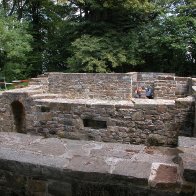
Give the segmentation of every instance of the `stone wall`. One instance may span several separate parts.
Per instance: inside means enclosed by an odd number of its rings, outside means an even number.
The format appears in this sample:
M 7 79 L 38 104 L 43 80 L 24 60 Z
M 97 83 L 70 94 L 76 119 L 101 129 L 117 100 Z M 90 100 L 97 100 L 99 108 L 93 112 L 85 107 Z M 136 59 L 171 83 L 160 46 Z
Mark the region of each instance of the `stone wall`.
M 6 111 L 5 105 L 5 101 L 3 96 L 4 95 L 0 94 L 0 132 L 3 131 L 3 127 L 6 127 L 7 126 L 6 123 L 4 116 Z
M 42 94 L 45 90 L 45 88 L 41 89 L 43 88 L 39 87 L 32 87 L 21 89 L 17 89 L 3 92 L 0 96 L 0 131 L 9 132 L 17 132 L 16 127 L 16 121 L 14 118 L 12 103 L 16 102 L 20 104 L 24 110 L 24 114 L 23 119 L 18 119 L 23 121 L 20 122 L 24 124 L 20 126 L 25 130 L 27 126 L 31 126 L 33 118 L 31 109 L 33 104 L 33 98 L 30 96 L 33 96 L 37 94 L 42 95 L 44 94 Z
M 192 83 L 192 79 L 189 77 L 175 77 L 176 85 L 175 94 L 177 98 L 185 97 L 189 95 L 191 95 Z
M 155 80 L 154 85 L 154 97 L 157 99 L 175 99 L 176 97 L 175 93 L 176 87 L 176 83 L 173 76 L 159 76 L 157 80 Z
M 137 72 L 137 80 L 140 81 L 152 81 L 156 80 L 159 76 L 166 76 L 164 75 L 171 76 L 175 76 L 175 74 L 171 73 L 167 73 L 153 72 Z
M 20 89 L 4 92 L 0 97 L 0 131 L 11 131 L 18 132 L 16 120 L 14 117 L 11 105 L 16 101 L 24 107 L 25 114 L 22 122 L 26 132 L 36 134 L 41 134 L 47 137 L 64 137 L 74 139 L 94 140 L 108 142 L 115 142 L 139 144 L 147 143 L 151 145 L 155 145 L 176 146 L 178 135 L 187 136 L 193 136 L 195 114 L 195 103 L 193 97 L 181 98 L 175 100 L 168 100 L 171 94 L 165 99 L 130 99 L 129 101 L 124 98 L 130 96 L 131 89 L 123 91 L 124 86 L 122 85 L 120 90 L 118 89 L 117 94 L 107 94 L 102 98 L 104 90 L 98 97 L 98 90 L 94 93 L 95 99 L 88 97 L 90 94 L 76 91 L 77 87 L 72 86 L 77 76 L 76 82 L 84 82 L 83 87 L 90 88 L 90 78 L 94 81 L 101 79 L 102 74 L 96 76 L 93 74 L 79 74 L 52 74 L 50 79 L 55 84 L 54 78 L 58 81 L 55 88 L 51 86 L 51 92 L 60 93 L 56 94 L 46 93 L 46 89 L 44 85 L 38 86 L 35 84 L 28 88 Z M 129 87 L 129 83 L 134 83 L 137 79 L 137 73 L 130 74 L 116 74 L 113 81 L 120 81 Z M 172 76 L 168 76 L 171 80 L 165 76 L 155 76 L 164 81 L 162 87 L 168 86 L 169 83 L 182 85 L 184 88 L 190 80 L 182 78 L 178 78 L 174 81 Z M 109 80 L 113 78 L 113 74 L 105 74 L 103 81 Z M 72 90 L 75 94 L 73 99 L 68 99 Z M 107 93 L 117 90 L 110 85 L 110 90 L 107 90 Z M 66 92 L 66 84 L 69 84 Z M 62 86 L 57 88 L 58 83 Z M 103 89 L 105 84 L 101 83 Z M 68 83 L 63 83 L 64 79 Z M 158 86 L 154 89 L 158 91 Z M 81 99 L 76 100 L 77 96 Z M 86 96 L 91 99 L 85 99 Z M 64 87 L 65 91 L 61 92 Z M 68 82 L 73 79 L 70 83 Z
M 149 195 L 156 196 L 154 195 L 166 196 L 182 196 L 180 195 L 193 196 L 194 194 L 194 184 L 189 183 L 183 184 L 180 188 L 180 185 L 172 184 L 163 182 L 158 182 L 156 188 L 148 186 L 146 180 L 139 179 L 139 180 L 132 177 L 128 178 L 127 176 L 112 175 L 101 173 L 91 172 L 79 172 L 72 170 L 68 171 L 68 170 L 61 169 L 39 165 L 17 162 L 9 160 L 0 160 L 0 167 L 1 165 L 0 174 L 1 178 L 0 185 L 0 194 L 3 196 L 11 196 L 15 195 L 20 196 L 24 195 L 27 196 L 42 196 L 46 195 L 51 196 L 110 196 Z M 142 169 L 138 167 L 143 167 L 139 163 L 136 167 L 138 172 L 140 173 Z M 176 176 L 172 178 L 170 174 L 169 177 L 173 180 Z M 127 167 L 125 163 L 123 167 Z M 103 165 L 98 167 L 103 168 Z M 103 172 L 106 170 L 104 168 Z M 168 167 L 167 165 L 164 167 Z
M 156 79 L 157 80 L 159 76 L 165 75 L 167 74 L 166 73 L 146 72 L 138 72 L 136 76 L 137 76 L 135 80 L 134 79 L 132 84 L 133 92 L 132 90 L 133 94 L 132 97 L 136 96 L 135 95 L 135 89 L 138 87 L 142 87 L 143 91 L 141 93 L 141 98 L 146 98 L 145 88 L 148 88 L 146 87 L 151 86 L 153 90 L 154 88 L 154 84 Z M 172 76 L 174 76 L 174 74 L 170 74 L 168 73 L 167 75 Z
M 142 98 L 145 98 L 145 88 L 150 85 L 154 90 L 154 99 L 174 99 L 187 96 L 191 94 L 191 78 L 185 77 L 177 77 L 173 74 L 157 73 L 148 73 L 140 72 L 138 73 L 132 72 L 125 74 L 88 74 L 74 74 L 54 73 L 50 73 L 48 81 L 49 83 L 49 93 L 64 94 L 64 97 L 72 99 L 90 99 L 113 100 L 128 100 L 132 97 L 134 97 L 134 92 L 137 87 L 142 87 L 143 89 Z
M 21 103 L 24 108 L 26 114 L 30 113 L 32 112 L 28 109 L 31 107 L 29 107 L 31 103 L 30 103 L 28 95 L 25 93 L 17 93 L 5 92 L 0 98 L 0 108 L 1 106 L 0 113 L 0 131 L 6 131 L 13 132 L 17 132 L 16 127 L 16 123 L 14 119 L 13 111 L 11 105 L 14 101 Z M 23 120 L 24 125 L 20 125 L 25 127 L 26 121 L 26 117 L 25 115 Z
M 176 110 L 176 114 L 175 118 L 176 128 L 178 131 L 180 136 L 182 136 L 193 137 L 194 133 L 194 127 L 195 121 L 194 123 L 195 115 L 195 101 L 194 97 L 190 96 L 189 97 L 183 98 L 179 98 L 175 100 Z
M 86 74 L 76 74 L 54 73 L 50 73 L 48 78 L 49 84 L 49 92 L 52 93 L 60 94 L 64 94 L 64 97 L 71 99 L 79 98 L 80 99 L 88 99 L 115 100 L 128 100 L 131 98 L 132 94 L 132 75 L 134 75 L 134 73 L 122 74 Z
M 180 77 L 163 75 L 162 76 L 158 76 L 157 80 L 154 81 L 154 97 L 157 99 L 174 99 L 182 97 L 185 97 L 191 94 L 191 78 L 185 77 Z
M 139 72 L 138 74 L 137 72 L 137 77 L 132 83 L 133 92 L 132 97 L 134 97 L 134 92 L 137 87 L 142 87 L 143 90 L 141 98 L 145 98 L 145 88 L 149 86 L 151 86 L 154 91 L 154 98 L 157 99 L 174 99 L 182 97 L 185 97 L 191 94 L 191 89 L 192 83 L 191 78 L 187 77 L 177 77 L 173 74 L 159 73 L 147 73 Z
M 27 128 L 28 132 L 45 135 L 47 137 L 63 137 L 71 139 L 79 139 L 100 141 L 109 142 L 116 142 L 138 144 L 149 143 L 147 144 L 154 145 L 175 146 L 177 143 L 177 138 L 179 134 L 191 136 L 193 128 L 193 119 L 194 111 L 189 101 L 186 105 L 175 105 L 174 101 L 154 100 L 140 100 L 142 99 L 135 100 L 135 103 L 129 102 L 111 102 L 83 100 L 78 100 L 76 101 L 64 99 L 46 99 L 44 100 L 36 100 L 36 104 L 32 106 L 31 112 L 32 111 Z M 189 115 L 190 119 L 186 120 L 184 119 Z M 184 127 L 186 127 L 186 131 L 182 132 Z
M 194 148 L 188 148 L 186 152 L 181 146 L 180 150 L 172 148 L 156 147 L 151 148 L 141 145 L 131 145 L 69 140 L 65 139 L 45 138 L 37 136 L 30 136 L 25 134 L 11 133 L 0 133 L 0 195 L 4 196 L 45 196 L 117 196 L 133 196 L 137 195 L 144 196 L 153 196 L 157 195 L 164 196 L 193 196 L 196 176 L 194 164 L 195 154 Z M 182 159 L 183 165 L 181 169 L 179 163 L 172 160 Z M 179 151 L 183 152 L 178 156 Z M 182 176 L 186 177 L 186 182 Z M 188 154 L 192 151 L 192 155 Z M 187 166 L 186 162 L 190 163 Z

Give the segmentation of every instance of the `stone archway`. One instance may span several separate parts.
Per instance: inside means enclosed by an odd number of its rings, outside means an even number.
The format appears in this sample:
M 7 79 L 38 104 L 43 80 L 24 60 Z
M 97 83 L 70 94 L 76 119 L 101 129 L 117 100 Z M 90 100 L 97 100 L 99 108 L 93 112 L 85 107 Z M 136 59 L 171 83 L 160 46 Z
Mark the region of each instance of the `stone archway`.
M 25 118 L 25 111 L 24 107 L 22 103 L 18 101 L 15 101 L 11 103 L 12 112 L 14 117 L 14 131 L 21 133 L 26 133 Z

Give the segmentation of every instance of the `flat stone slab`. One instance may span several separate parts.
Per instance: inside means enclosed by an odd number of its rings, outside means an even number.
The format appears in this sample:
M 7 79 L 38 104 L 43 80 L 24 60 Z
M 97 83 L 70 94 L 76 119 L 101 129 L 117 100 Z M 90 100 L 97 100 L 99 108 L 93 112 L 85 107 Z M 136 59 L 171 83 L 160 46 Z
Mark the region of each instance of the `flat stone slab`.
M 196 161 L 194 154 L 188 154 L 188 153 L 176 148 L 162 147 L 149 147 L 142 145 L 135 145 L 115 143 L 107 143 L 90 141 L 74 140 L 51 138 L 46 138 L 39 136 L 35 136 L 24 134 L 9 132 L 0 132 L 0 172 L 11 172 L 17 175 L 21 175 L 29 177 L 34 176 L 38 176 L 41 178 L 54 180 L 62 182 L 70 182 L 74 181 L 89 182 L 97 184 L 109 184 L 114 187 L 117 185 L 124 187 L 126 186 L 141 188 L 141 190 L 159 192 L 163 195 L 183 195 L 184 193 L 187 195 L 193 195 L 195 183 Z M 182 160 L 185 171 L 182 178 L 181 167 L 181 162 L 178 162 L 179 158 Z M 183 178 L 188 181 L 188 183 L 183 180 Z
M 196 149 L 196 138 L 192 137 L 188 137 L 180 136 L 178 138 L 178 147 L 188 148 L 192 148 Z
M 180 98 L 176 99 L 176 101 L 185 102 L 195 102 L 195 98 L 192 96 L 186 96 L 188 97 Z
M 3 94 L 18 94 L 25 93 L 30 94 L 34 93 L 33 94 L 37 93 L 38 94 L 43 93 L 43 90 L 39 87 L 41 86 L 38 85 L 34 86 L 30 86 L 22 88 L 20 88 L 9 90 L 4 91 Z
M 161 189 L 162 188 L 167 188 L 176 187 L 176 185 L 180 179 L 178 172 L 178 165 L 174 164 L 169 164 L 157 163 L 153 163 L 152 166 L 150 175 L 149 180 L 149 185 L 152 187 Z
M 158 99 L 151 99 L 145 98 L 147 99 L 137 98 L 133 98 L 132 100 L 135 105 L 175 105 L 175 101 L 174 100 Z
M 35 101 L 44 103 L 60 103 L 73 104 L 92 105 L 102 105 L 106 106 L 104 105 L 121 106 L 125 106 L 132 107 L 134 106 L 132 101 L 131 100 L 129 101 L 124 100 L 120 101 L 112 100 L 108 100 L 92 99 L 69 99 L 61 97 L 62 98 L 40 99 L 35 99 Z
M 58 169 L 62 169 L 65 171 L 80 172 L 88 174 L 92 174 L 94 173 L 99 174 L 119 176 L 126 179 L 130 182 L 147 186 L 149 177 L 152 169 L 152 164 L 156 163 L 160 163 L 164 165 L 168 164 L 173 165 L 173 160 L 178 152 L 173 149 L 160 147 L 147 147 L 143 145 L 136 145 L 112 143 L 105 143 L 89 141 L 70 140 L 66 139 L 48 138 L 44 138 L 40 136 L 35 136 L 17 133 L 0 132 L 0 160 L 6 160 L 51 167 Z M 160 175 L 158 179 L 162 179 Z

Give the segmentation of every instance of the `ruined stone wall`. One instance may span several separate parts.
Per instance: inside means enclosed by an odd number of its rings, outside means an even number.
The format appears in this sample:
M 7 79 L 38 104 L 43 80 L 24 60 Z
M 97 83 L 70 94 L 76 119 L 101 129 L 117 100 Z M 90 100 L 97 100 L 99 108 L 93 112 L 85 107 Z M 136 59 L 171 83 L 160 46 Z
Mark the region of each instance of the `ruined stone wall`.
M 27 131 L 53 137 L 58 136 L 73 139 L 79 139 L 100 141 L 109 142 L 117 142 L 138 144 L 143 143 L 148 143 L 151 145 L 163 145 L 168 146 L 177 144 L 178 131 L 176 128 L 175 120 L 176 110 L 175 105 L 173 101 L 165 103 L 164 101 L 155 103 L 147 104 L 145 102 L 133 105 L 130 101 L 124 104 L 118 103 L 97 103 L 95 102 L 89 103 L 89 101 L 83 102 L 80 101 L 76 102 L 58 100 L 40 101 L 38 99 L 36 104 L 32 110 L 32 116 L 34 116 L 33 124 Z
M 38 88 L 25 90 L 16 90 L 5 92 L 0 96 L 0 131 L 16 131 L 15 121 L 11 107 L 12 102 L 17 101 L 24 105 L 25 115 L 24 124 L 26 131 L 35 134 L 42 134 L 48 137 L 55 137 L 59 136 L 74 139 L 80 139 L 113 142 L 131 143 L 135 144 L 146 143 L 169 146 L 176 144 L 178 135 L 189 136 L 193 135 L 195 104 L 193 98 L 186 98 L 174 100 L 163 100 L 157 99 L 151 100 L 147 99 L 121 100 L 116 102 L 115 99 L 124 99 L 131 92 L 131 88 L 127 90 L 123 91 L 124 85 L 121 86 L 121 91 L 117 91 L 117 95 L 111 94 L 107 94 L 102 98 L 104 94 L 100 92 L 100 96 L 95 98 L 99 98 L 103 100 L 83 98 L 90 96 L 90 78 L 94 81 L 101 79 L 102 74 L 98 74 L 97 78 L 92 74 L 56 74 L 52 74 L 51 81 L 55 78 L 58 84 L 62 83 L 60 88 L 51 86 L 52 92 L 60 92 L 64 95 L 57 94 L 58 99 L 49 99 L 50 94 L 43 94 L 46 89 L 35 90 Z M 137 80 L 136 74 L 116 74 L 113 81 L 120 81 L 128 86 L 131 82 L 133 83 Z M 72 83 L 83 81 L 88 83 L 82 86 L 89 90 L 86 94 L 82 91 L 78 93 L 76 90 L 79 86 L 74 87 Z M 183 86 L 187 86 L 188 80 L 180 77 L 178 84 Z M 173 79 L 169 80 L 164 80 L 163 86 L 168 86 L 168 82 L 174 84 L 178 79 L 174 81 Z M 103 81 L 113 78 L 113 74 L 105 74 Z M 75 98 L 79 97 L 81 99 L 67 99 L 72 91 L 77 94 L 72 96 Z M 107 90 L 107 93 L 117 90 L 110 86 L 111 90 Z M 106 84 L 101 81 L 102 88 Z M 98 96 L 98 90 L 93 94 Z M 66 84 L 69 84 L 66 92 Z M 113 98 L 114 100 L 104 100 Z M 64 87 L 65 91 L 61 92 Z M 167 99 L 172 96 L 168 95 Z M 63 83 L 64 79 L 67 83 Z M 92 86 L 96 86 L 93 82 Z M 167 76 L 172 78 L 174 76 Z M 162 80 L 156 80 L 160 82 Z
M 146 97 L 145 88 L 148 88 L 146 87 L 151 86 L 154 90 L 154 81 L 161 75 L 165 75 L 165 73 L 148 72 L 138 72 L 136 76 L 138 77 L 134 80 L 133 79 L 132 87 L 133 91 L 131 92 L 133 92 L 132 97 L 136 96 L 135 95 L 135 89 L 138 87 L 140 87 L 144 90 L 141 93 L 141 98 L 145 98 Z M 172 77 L 175 74 L 171 74 Z
M 176 84 L 176 88 L 175 93 L 177 98 L 185 97 L 189 95 L 191 95 L 192 82 L 190 77 L 175 77 Z
M 29 196 L 31 195 L 70 196 L 111 196 L 146 195 L 179 196 L 183 195 L 192 196 L 194 195 L 194 183 L 188 183 L 177 185 L 172 180 L 176 177 L 176 173 L 175 173 L 173 179 L 169 173 L 169 179 L 168 183 L 164 181 L 156 184 L 156 188 L 149 186 L 146 177 L 145 179 L 126 176 L 127 170 L 127 165 L 129 160 L 123 164 L 123 168 L 119 166 L 118 168 L 124 169 L 124 176 L 112 174 L 108 174 L 108 167 L 100 165 L 97 166 L 102 173 L 93 172 L 91 166 L 92 162 L 88 162 L 85 164 L 90 164 L 90 172 L 78 172 L 73 170 L 67 170 L 63 168 L 58 168 L 54 166 L 48 166 L 37 164 L 24 163 L 19 161 L 5 160 L 0 159 L 0 167 L 1 165 L 0 174 L 1 178 L 0 187 L 0 195 L 25 195 Z M 143 171 L 148 164 L 135 164 L 136 172 L 141 173 L 139 172 L 149 173 L 149 171 Z M 170 171 L 175 172 L 175 167 L 166 165 L 166 172 Z M 45 154 L 46 160 L 50 161 L 50 156 Z M 81 169 L 80 163 L 76 163 Z M 100 164 L 100 161 L 96 160 L 93 161 L 96 161 Z M 26 155 L 29 160 L 30 158 Z M 115 158 L 119 161 L 119 159 Z
M 159 147 L 147 147 L 143 145 L 130 145 L 95 142 L 70 140 L 65 139 L 45 138 L 37 136 L 30 136 L 25 134 L 11 133 L 0 133 L 0 195 L 5 196 L 93 196 L 133 196 L 137 195 L 146 196 L 183 196 L 193 196 L 195 183 L 196 182 L 194 140 L 192 143 L 193 148 L 184 149 L 182 145 L 180 149 Z M 181 166 L 173 160 L 181 159 L 183 164 Z M 190 147 L 191 141 L 188 142 Z
M 20 102 L 23 107 L 25 113 L 24 114 L 24 119 L 20 122 L 24 124 L 20 126 L 23 127 L 24 131 L 26 127 L 29 123 L 29 119 L 32 125 L 32 123 L 31 118 L 32 120 L 32 115 L 31 108 L 32 100 L 28 94 L 27 93 L 19 92 L 12 92 L 6 91 L 8 92 L 4 92 L 0 98 L 0 131 L 3 132 L 17 132 L 16 127 L 16 123 L 14 118 L 13 111 L 11 105 L 14 101 Z
M 185 97 L 191 94 L 191 89 L 190 91 L 191 85 L 191 78 L 185 77 L 180 77 L 163 75 L 162 76 L 158 76 L 158 77 L 154 82 L 154 97 L 157 99 L 174 99 L 182 97 Z
M 6 114 L 5 116 L 6 109 L 5 100 L 2 94 L 0 96 L 0 132 L 4 130 L 6 130 L 7 124 Z
M 157 80 L 155 80 L 154 85 L 154 97 L 157 99 L 175 99 L 176 97 L 175 93 L 176 87 L 176 83 L 173 76 L 159 76 Z
M 141 98 L 145 98 L 145 88 L 149 86 L 151 86 L 154 90 L 154 98 L 157 99 L 174 99 L 182 97 L 185 97 L 191 94 L 191 87 L 192 85 L 191 78 L 185 77 L 176 77 L 175 74 L 167 73 L 154 73 L 140 72 L 138 73 L 137 74 L 137 79 L 133 81 L 132 85 L 133 91 L 132 90 L 133 94 L 132 96 L 134 97 L 134 92 L 137 87 L 142 87 L 143 90 Z
M 0 131 L 3 132 L 13 132 L 14 130 L 14 120 L 11 107 L 11 103 L 12 103 L 11 99 L 13 98 L 13 102 L 14 100 L 18 100 L 18 97 L 17 96 L 12 97 L 11 93 L 9 96 L 5 93 L 3 93 L 1 97 L 0 95 Z
M 48 137 L 63 137 L 73 139 L 79 139 L 109 142 L 134 143 L 133 144 L 147 143 L 151 145 L 162 145 L 169 146 L 176 145 L 178 135 L 191 136 L 193 135 L 194 118 L 194 104 L 193 100 L 178 100 L 174 105 L 174 101 L 154 100 L 150 103 L 147 103 L 147 100 L 143 100 L 138 99 L 134 105 L 131 101 L 121 102 L 99 102 L 87 100 L 76 100 L 76 101 L 64 99 L 51 99 L 33 101 L 33 99 L 22 94 L 10 94 L 3 100 L 7 100 L 7 107 L 3 110 L 2 108 L 3 116 L 1 114 L 1 131 L 16 131 L 15 129 L 13 115 L 10 105 L 14 100 L 18 100 L 23 104 L 26 111 L 25 114 L 25 124 L 27 133 L 39 134 Z
M 190 97 L 176 99 L 175 101 L 176 109 L 176 114 L 175 119 L 176 127 L 177 131 L 178 129 L 179 135 L 189 137 L 193 137 L 194 133 L 193 134 L 194 128 L 195 121 L 194 123 L 195 115 L 195 101 L 194 97 Z
M 140 81 L 152 81 L 156 80 L 159 76 L 166 76 L 164 75 L 171 76 L 175 76 L 175 74 L 173 73 L 167 73 L 153 72 L 137 72 L 137 80 Z
M 112 74 L 114 73 L 108 74 L 74 74 L 54 73 L 50 73 L 48 78 L 49 84 L 49 92 L 52 93 L 63 94 L 67 98 L 73 99 L 77 98 L 82 99 L 86 99 L 90 98 L 91 99 L 114 100 L 127 100 L 131 98 L 132 92 L 132 77 L 133 73 L 127 74 Z
M 140 72 L 138 73 L 132 72 L 125 74 L 85 74 L 75 74 L 53 73 L 49 73 L 49 92 L 52 93 L 63 94 L 67 98 L 74 99 L 78 98 L 83 99 L 90 99 L 113 100 L 128 100 L 132 97 L 134 97 L 134 92 L 137 87 L 143 87 L 142 98 L 145 98 L 145 88 L 150 85 L 154 90 L 154 98 L 159 99 L 175 99 L 181 97 L 185 97 L 191 94 L 191 78 L 185 77 L 177 77 L 173 74 L 157 73 L 148 73 Z

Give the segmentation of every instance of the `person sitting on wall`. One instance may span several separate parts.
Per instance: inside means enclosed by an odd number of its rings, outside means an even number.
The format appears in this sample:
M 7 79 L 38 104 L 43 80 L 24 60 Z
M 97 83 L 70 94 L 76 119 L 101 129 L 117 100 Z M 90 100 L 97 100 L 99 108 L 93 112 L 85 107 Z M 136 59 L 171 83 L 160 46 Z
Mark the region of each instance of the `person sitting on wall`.
M 141 98 L 142 88 L 143 87 L 137 87 L 135 91 L 135 96 L 133 97 L 137 98 Z
M 148 86 L 146 89 L 146 97 L 150 99 L 153 99 L 153 90 L 151 86 Z

